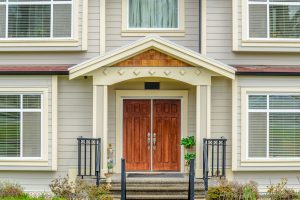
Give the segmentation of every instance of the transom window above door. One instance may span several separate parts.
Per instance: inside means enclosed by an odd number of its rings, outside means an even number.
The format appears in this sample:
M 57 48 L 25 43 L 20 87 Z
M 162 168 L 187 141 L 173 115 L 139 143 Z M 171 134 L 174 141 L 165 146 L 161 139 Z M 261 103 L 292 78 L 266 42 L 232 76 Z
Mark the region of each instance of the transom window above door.
M 0 39 L 3 38 L 13 39 L 20 38 L 36 39 L 63 38 L 72 38 L 72 24 L 73 0 L 0 0 Z
M 248 37 L 251 39 L 300 39 L 300 0 L 248 0 Z
M 145 32 L 149 33 L 154 32 L 165 33 L 167 32 L 175 34 L 179 32 L 183 32 L 184 28 L 184 0 L 123 0 L 123 17 L 122 26 L 123 32 Z

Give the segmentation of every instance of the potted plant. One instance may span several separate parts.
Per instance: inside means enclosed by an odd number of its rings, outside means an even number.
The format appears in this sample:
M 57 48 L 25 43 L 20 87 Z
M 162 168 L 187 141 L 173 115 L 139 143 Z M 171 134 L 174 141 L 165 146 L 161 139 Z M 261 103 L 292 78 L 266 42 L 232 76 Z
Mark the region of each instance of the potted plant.
M 111 173 L 109 174 L 113 173 L 113 163 L 109 162 L 107 165 L 108 171 L 108 173 Z
M 185 159 L 186 171 L 189 171 L 190 160 L 196 158 L 195 148 L 194 148 L 196 144 L 196 142 L 194 136 L 189 136 L 185 138 L 182 138 L 181 141 L 181 145 L 184 146 L 184 147 L 186 151 L 184 157 Z

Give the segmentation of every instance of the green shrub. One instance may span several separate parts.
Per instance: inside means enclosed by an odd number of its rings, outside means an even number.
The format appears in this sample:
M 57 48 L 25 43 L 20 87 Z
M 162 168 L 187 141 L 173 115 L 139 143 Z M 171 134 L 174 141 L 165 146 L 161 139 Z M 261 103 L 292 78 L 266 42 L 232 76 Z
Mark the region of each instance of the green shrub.
M 68 200 L 79 199 L 100 200 L 108 200 L 112 199 L 110 196 L 109 192 L 109 188 L 107 185 L 103 185 L 97 186 L 94 184 L 90 184 L 82 180 L 78 179 L 74 182 L 70 182 L 67 176 L 63 178 L 59 178 L 55 179 L 51 182 L 50 187 L 51 190 L 55 196 L 56 197 L 52 200 L 64 200 L 64 199 Z
M 0 196 L 2 200 L 5 197 L 20 197 L 25 195 L 23 188 L 18 184 L 14 183 L 6 182 L 2 182 L 4 183 L 0 183 Z
M 295 190 L 287 188 L 287 181 L 289 181 L 285 178 L 283 178 L 279 183 L 269 186 L 267 191 L 268 195 L 268 197 L 272 200 L 291 200 L 300 199 L 299 196 L 299 195 Z
M 222 180 L 218 182 L 217 186 L 209 187 L 207 195 L 207 199 L 210 200 L 255 200 L 259 198 L 259 195 L 256 183 L 252 181 L 248 183 L 244 184 L 243 184 L 236 182 L 230 182 L 226 180 Z

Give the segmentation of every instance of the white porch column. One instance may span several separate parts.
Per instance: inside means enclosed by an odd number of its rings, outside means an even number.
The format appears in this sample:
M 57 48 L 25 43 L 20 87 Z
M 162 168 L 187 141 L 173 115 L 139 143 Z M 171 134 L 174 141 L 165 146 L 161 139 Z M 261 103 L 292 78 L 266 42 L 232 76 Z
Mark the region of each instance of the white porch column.
M 102 175 L 107 172 L 107 150 L 108 134 L 107 130 L 108 104 L 108 94 L 107 85 L 93 85 L 93 137 L 96 138 L 101 138 L 102 153 L 101 170 Z
M 196 156 L 197 154 L 196 161 L 196 177 L 198 178 L 202 177 L 203 155 L 202 157 L 203 151 L 203 138 L 210 138 L 211 136 L 210 130 L 211 110 L 211 86 L 209 85 L 197 85 L 196 88 Z
M 201 136 L 200 130 L 201 131 L 200 123 L 201 117 L 200 111 L 201 99 L 200 91 L 201 86 L 199 85 L 197 85 L 196 88 L 196 164 L 195 169 L 196 176 L 197 178 L 201 177 L 201 170 L 199 169 L 202 169 L 201 160 L 202 157 L 201 152 L 202 152 L 201 149 L 202 145 Z

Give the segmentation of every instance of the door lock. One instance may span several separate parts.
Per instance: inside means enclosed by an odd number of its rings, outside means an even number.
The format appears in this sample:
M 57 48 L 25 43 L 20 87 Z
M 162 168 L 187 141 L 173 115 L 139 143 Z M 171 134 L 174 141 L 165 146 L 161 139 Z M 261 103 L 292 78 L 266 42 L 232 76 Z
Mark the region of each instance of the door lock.
M 153 150 L 156 150 L 156 133 L 154 133 L 153 136 Z
M 148 133 L 147 136 L 147 142 L 148 150 L 152 149 L 151 148 L 151 133 Z

